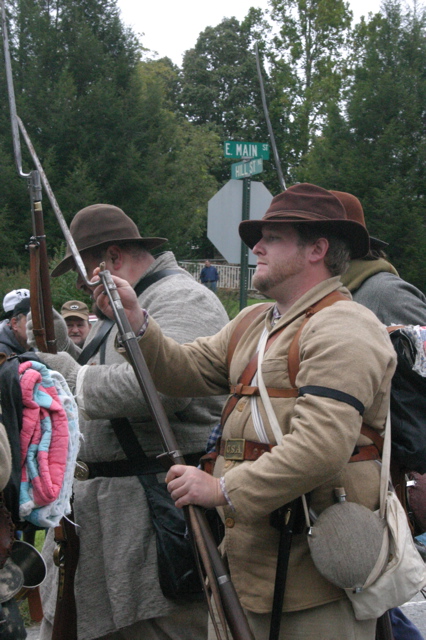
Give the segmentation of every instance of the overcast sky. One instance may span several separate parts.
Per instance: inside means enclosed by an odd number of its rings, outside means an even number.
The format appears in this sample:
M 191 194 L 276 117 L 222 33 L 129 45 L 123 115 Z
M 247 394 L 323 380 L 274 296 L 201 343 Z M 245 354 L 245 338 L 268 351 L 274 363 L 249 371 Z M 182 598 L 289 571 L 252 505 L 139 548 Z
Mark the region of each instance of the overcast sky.
M 205 2 L 198 0 L 149 0 L 118 0 L 124 22 L 131 27 L 137 34 L 145 34 L 141 37 L 142 45 L 158 53 L 160 57 L 167 56 L 171 58 L 176 65 L 181 65 L 183 53 L 194 46 L 200 32 L 208 26 L 216 26 L 225 17 L 235 16 L 238 20 L 242 20 L 247 14 L 249 7 L 254 6 L 266 9 L 268 5 L 268 0 L 214 0 Z M 377 12 L 380 8 L 381 0 L 349 0 L 355 21 L 358 21 L 361 15 L 367 15 L 368 11 Z

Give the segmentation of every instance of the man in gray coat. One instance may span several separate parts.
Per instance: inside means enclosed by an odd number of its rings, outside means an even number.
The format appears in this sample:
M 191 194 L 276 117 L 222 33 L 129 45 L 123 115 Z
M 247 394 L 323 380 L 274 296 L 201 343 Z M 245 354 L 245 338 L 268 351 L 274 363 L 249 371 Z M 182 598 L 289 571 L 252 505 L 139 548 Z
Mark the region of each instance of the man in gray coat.
M 162 452 L 160 440 L 132 369 L 113 348 L 117 330 L 114 324 L 103 343 L 82 367 L 68 353 L 42 354 L 48 365 L 64 374 L 71 388 L 75 388 L 80 412 L 80 428 L 84 438 L 78 458 L 95 468 L 95 478 L 74 482 L 74 514 L 80 541 L 80 554 L 75 583 L 77 610 L 78 640 L 167 639 L 199 640 L 206 637 L 207 614 L 204 602 L 173 602 L 163 596 L 158 580 L 155 537 L 143 488 L 135 475 L 124 477 L 96 475 L 97 463 L 109 463 L 126 458 L 109 421 L 118 418 L 128 417 L 147 457 L 155 456 Z M 94 268 L 104 261 L 111 273 L 127 280 L 139 293 L 139 303 L 155 317 L 165 333 L 181 343 L 194 340 L 198 336 L 215 334 L 227 323 L 227 315 L 217 297 L 178 266 L 172 252 L 164 252 L 156 258 L 149 252 L 167 241 L 162 238 L 142 238 L 133 221 L 115 206 L 99 204 L 82 209 L 73 219 L 70 230 L 90 277 Z M 164 406 L 184 456 L 204 450 L 210 429 L 219 421 L 223 398 L 176 399 L 162 396 Z M 49 535 L 43 553 L 49 565 L 49 576 L 42 588 L 44 618 L 40 639 L 50 639 L 56 599 L 55 571 L 51 559 L 53 544 Z M 76 267 L 70 249 L 52 274 L 55 278 Z M 95 324 L 86 340 L 85 351 L 105 326 L 108 320 L 102 319 Z M 89 289 L 78 275 L 77 288 Z M 64 339 L 61 348 L 75 354 Z M 87 366 L 95 363 L 105 365 L 101 367 Z
M 385 251 L 387 243 L 370 235 L 370 252 L 361 259 L 351 260 L 347 272 L 341 276 L 341 280 L 350 291 L 354 300 L 372 310 L 380 321 L 389 326 L 393 324 L 426 325 L 426 296 L 413 285 L 400 278 L 397 271 L 388 260 Z M 408 637 L 412 640 L 418 640 L 422 638 L 420 632 L 398 607 L 389 611 L 394 640 L 404 640 Z M 359 199 L 350 193 L 331 190 L 331 193 L 338 197 L 345 208 L 348 219 L 361 223 L 366 228 L 363 208 Z M 422 544 L 419 549 L 423 553 Z
M 364 258 L 352 260 L 346 273 L 342 275 L 341 279 L 343 283 L 350 291 L 354 300 L 370 309 L 385 325 L 400 324 L 426 325 L 426 296 L 412 284 L 402 279 L 387 257 L 385 251 L 387 243 L 370 235 L 370 251 Z M 361 223 L 366 228 L 363 209 L 360 201 L 353 195 L 349 193 L 331 190 L 331 193 L 339 198 L 346 210 L 348 219 Z

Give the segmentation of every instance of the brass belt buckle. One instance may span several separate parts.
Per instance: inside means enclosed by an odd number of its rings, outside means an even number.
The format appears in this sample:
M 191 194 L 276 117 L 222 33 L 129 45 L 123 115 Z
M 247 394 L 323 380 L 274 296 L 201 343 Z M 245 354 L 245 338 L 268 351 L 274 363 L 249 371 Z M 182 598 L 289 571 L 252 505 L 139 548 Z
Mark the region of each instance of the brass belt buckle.
M 87 480 L 89 477 L 89 469 L 88 465 L 84 462 L 80 460 L 77 460 L 74 472 L 74 478 L 77 479 L 81 481 Z
M 245 439 L 241 438 L 237 438 L 235 439 L 227 439 L 226 442 L 224 454 L 224 458 L 228 460 L 242 461 L 244 460 L 245 446 Z

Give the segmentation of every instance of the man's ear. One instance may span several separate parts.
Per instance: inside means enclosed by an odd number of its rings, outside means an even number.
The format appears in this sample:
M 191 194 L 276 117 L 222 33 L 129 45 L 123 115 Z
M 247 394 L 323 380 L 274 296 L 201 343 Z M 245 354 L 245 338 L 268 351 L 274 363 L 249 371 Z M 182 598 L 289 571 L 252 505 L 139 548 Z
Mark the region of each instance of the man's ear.
M 106 251 L 105 261 L 111 265 L 111 272 L 117 271 L 122 268 L 123 262 L 123 253 L 119 245 L 110 245 Z
M 327 253 L 329 246 L 329 242 L 327 238 L 321 237 L 315 240 L 311 246 L 311 249 L 309 257 L 311 263 L 316 263 L 324 259 Z

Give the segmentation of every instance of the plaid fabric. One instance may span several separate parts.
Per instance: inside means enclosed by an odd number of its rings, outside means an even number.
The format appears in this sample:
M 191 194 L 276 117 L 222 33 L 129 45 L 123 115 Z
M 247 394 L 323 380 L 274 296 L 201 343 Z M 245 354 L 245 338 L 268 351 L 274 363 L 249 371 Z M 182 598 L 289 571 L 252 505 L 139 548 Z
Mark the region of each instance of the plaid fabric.
M 221 436 L 222 432 L 222 427 L 221 423 L 218 423 L 212 430 L 208 438 L 206 446 L 206 453 L 209 453 L 215 450 L 217 441 Z

